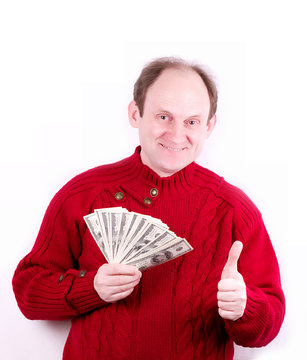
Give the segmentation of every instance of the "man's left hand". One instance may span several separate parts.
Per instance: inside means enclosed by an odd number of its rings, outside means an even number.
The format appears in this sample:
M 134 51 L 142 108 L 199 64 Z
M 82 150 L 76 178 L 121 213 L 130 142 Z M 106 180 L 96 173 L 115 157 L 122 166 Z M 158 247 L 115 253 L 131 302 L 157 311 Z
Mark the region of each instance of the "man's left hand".
M 217 295 L 218 303 L 218 311 L 220 315 L 223 319 L 232 320 L 234 321 L 238 319 L 243 315 L 246 305 L 247 297 L 246 290 L 246 286 L 242 275 L 238 272 L 237 267 L 237 263 L 240 255 L 243 248 L 243 244 L 239 241 L 235 241 L 232 246 L 229 252 L 228 259 L 222 273 L 221 278 L 218 284 L 218 291 Z

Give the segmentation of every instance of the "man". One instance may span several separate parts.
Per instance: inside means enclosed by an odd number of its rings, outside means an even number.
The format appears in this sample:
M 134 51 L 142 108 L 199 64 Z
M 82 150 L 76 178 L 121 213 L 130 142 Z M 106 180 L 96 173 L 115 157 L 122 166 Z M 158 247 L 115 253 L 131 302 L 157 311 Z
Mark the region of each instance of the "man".
M 276 336 L 283 321 L 285 306 L 276 257 L 259 212 L 246 195 L 217 175 L 195 163 L 205 141 L 213 131 L 216 120 L 217 91 L 213 82 L 200 66 L 190 65 L 179 59 L 163 58 L 152 62 L 145 67 L 135 85 L 134 99 L 129 106 L 129 118 L 131 125 L 139 130 L 140 145 L 132 156 L 117 163 L 92 169 L 74 178 L 57 193 L 49 206 L 33 249 L 19 264 L 14 276 L 13 285 L 18 305 L 25 316 L 31 319 L 72 319 L 72 327 L 64 349 L 63 359 L 233 359 L 233 342 L 248 347 L 264 346 Z M 95 209 L 120 206 L 129 210 L 159 218 L 177 235 L 187 239 L 194 249 L 188 254 L 141 273 L 135 267 L 121 264 L 107 264 L 86 227 L 83 217 Z

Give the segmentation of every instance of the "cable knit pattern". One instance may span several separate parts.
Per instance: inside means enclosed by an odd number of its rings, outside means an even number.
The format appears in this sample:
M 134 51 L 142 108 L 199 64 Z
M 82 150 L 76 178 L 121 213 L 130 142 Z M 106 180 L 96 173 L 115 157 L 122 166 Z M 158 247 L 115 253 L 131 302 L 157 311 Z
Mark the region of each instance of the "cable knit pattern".
M 193 163 L 171 177 L 161 178 L 141 162 L 139 146 L 132 156 L 114 164 L 97 167 L 77 176 L 65 185 L 55 196 L 47 210 L 33 249 L 19 264 L 13 277 L 13 286 L 18 305 L 25 316 L 30 319 L 72 319 L 71 330 L 64 349 L 63 360 L 78 359 L 142 360 L 233 359 L 233 341 L 244 346 L 264 346 L 276 336 L 283 321 L 285 306 L 276 257 L 259 211 L 245 194 L 212 172 Z M 114 304 L 107 304 L 100 299 L 93 287 L 93 280 L 97 270 L 105 261 L 86 226 L 83 217 L 97 208 L 122 206 L 130 210 L 160 218 L 179 236 L 186 238 L 195 250 L 170 262 L 144 272 L 140 283 L 129 297 Z M 231 246 L 234 240 L 240 240 L 245 244 L 237 267 L 246 281 L 248 299 L 244 315 L 236 321 L 225 321 L 217 314 L 217 286 Z M 152 204 L 146 205 L 143 198 L 150 197 L 151 188 L 158 189 L 158 196 L 152 198 Z M 114 195 L 118 190 L 124 194 L 123 199 L 117 200 Z

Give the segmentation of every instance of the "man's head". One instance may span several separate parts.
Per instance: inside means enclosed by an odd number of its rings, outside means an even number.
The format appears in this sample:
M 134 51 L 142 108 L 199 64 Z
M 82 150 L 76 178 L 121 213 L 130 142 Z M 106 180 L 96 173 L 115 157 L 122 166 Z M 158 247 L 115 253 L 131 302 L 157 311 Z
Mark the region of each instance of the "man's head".
M 205 139 L 211 134 L 216 120 L 215 116 L 217 100 L 217 93 L 215 85 L 208 75 L 198 66 L 189 64 L 180 59 L 162 58 L 152 62 L 144 68 L 135 85 L 134 99 L 129 105 L 129 119 L 132 126 L 138 128 L 141 146 L 141 158 L 144 163 L 161 176 L 169 176 L 180 170 L 195 160 L 200 153 Z
M 144 106 L 146 95 L 148 89 L 155 81 L 164 70 L 171 69 L 189 69 L 195 71 L 202 79 L 207 89 L 210 101 L 210 111 L 208 119 L 209 120 L 215 115 L 217 108 L 217 104 L 218 96 L 216 86 L 214 82 L 209 75 L 200 65 L 196 64 L 189 63 L 180 58 L 170 57 L 164 57 L 152 61 L 145 66 L 142 71 L 134 86 L 134 101 L 135 101 L 140 113 L 140 116 L 143 116 Z

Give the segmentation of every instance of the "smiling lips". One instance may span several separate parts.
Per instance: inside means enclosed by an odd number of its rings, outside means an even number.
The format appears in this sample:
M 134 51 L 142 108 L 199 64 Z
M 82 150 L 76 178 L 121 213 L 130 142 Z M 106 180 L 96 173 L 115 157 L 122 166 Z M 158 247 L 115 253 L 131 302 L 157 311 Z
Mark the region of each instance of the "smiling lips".
M 161 144 L 162 146 L 163 147 L 167 149 L 168 150 L 177 152 L 182 151 L 186 149 L 187 149 L 187 147 L 181 148 L 175 148 L 168 146 L 167 146 L 163 144 Z

